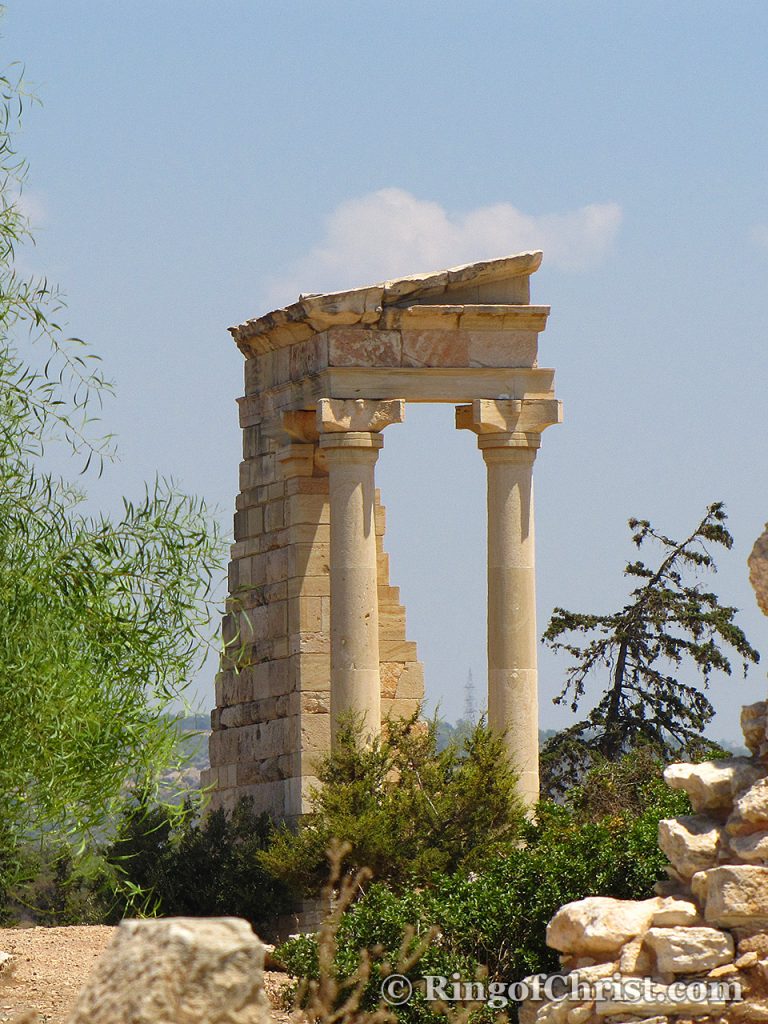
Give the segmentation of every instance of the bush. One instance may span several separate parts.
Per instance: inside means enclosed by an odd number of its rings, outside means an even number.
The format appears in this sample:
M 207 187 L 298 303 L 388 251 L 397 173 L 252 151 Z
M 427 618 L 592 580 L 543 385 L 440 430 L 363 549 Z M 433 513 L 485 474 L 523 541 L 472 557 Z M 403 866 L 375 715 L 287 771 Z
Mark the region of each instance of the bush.
M 419 722 L 416 716 L 406 721 L 389 721 L 385 735 L 366 746 L 359 743 L 360 727 L 353 719 L 343 723 L 333 750 L 322 762 L 317 773 L 321 784 L 312 794 L 312 812 L 300 823 L 297 833 L 283 827 L 260 859 L 267 870 L 299 893 L 312 896 L 320 891 L 327 873 L 326 853 L 333 838 L 350 844 L 342 868 L 349 873 L 366 866 L 377 880 L 385 880 L 397 889 L 416 884 L 429 885 L 432 876 L 479 868 L 491 858 L 517 840 L 526 818 L 516 789 L 517 777 L 509 766 L 501 740 L 481 724 L 458 746 L 451 744 L 438 752 L 436 723 Z
M 639 900 L 652 894 L 653 883 L 664 876 L 665 859 L 657 847 L 658 820 L 690 810 L 686 797 L 665 788 L 661 776 L 663 765 L 639 751 L 611 767 L 604 765 L 591 774 L 566 806 L 544 801 L 537 807 L 537 821 L 527 824 L 521 843 L 513 844 L 485 863 L 478 874 L 464 869 L 432 877 L 430 886 L 397 891 L 393 886 L 380 882 L 371 886 L 340 922 L 337 961 L 341 971 L 350 971 L 361 949 L 370 949 L 375 963 L 394 958 L 405 927 L 412 927 L 418 937 L 425 934 L 435 924 L 441 933 L 412 972 L 413 980 L 429 973 L 447 975 L 457 970 L 463 979 L 472 980 L 478 970 L 487 970 L 490 979 L 511 982 L 533 973 L 556 971 L 558 956 L 545 945 L 546 924 L 561 905 L 593 894 Z M 292 973 L 310 977 L 317 968 L 316 942 L 305 937 L 285 943 L 278 952 Z M 433 1015 L 428 1003 L 415 999 L 397 1011 L 402 1020 L 417 1024 Z M 367 1006 L 376 1006 L 379 981 L 372 981 L 366 994 Z M 600 795 L 607 788 L 623 794 L 624 808 Z
M 268 846 L 273 829 L 269 816 L 254 814 L 252 798 L 242 798 L 232 813 L 217 809 L 201 819 L 199 808 L 187 802 L 183 813 L 162 807 L 128 809 L 121 822 L 116 839 L 104 853 L 113 871 L 112 885 L 101 887 L 101 897 L 106 919 L 111 922 L 140 913 L 154 913 L 164 916 L 239 916 L 248 919 L 261 936 L 269 934 L 278 915 L 288 911 L 291 905 L 287 890 L 263 868 L 257 855 Z

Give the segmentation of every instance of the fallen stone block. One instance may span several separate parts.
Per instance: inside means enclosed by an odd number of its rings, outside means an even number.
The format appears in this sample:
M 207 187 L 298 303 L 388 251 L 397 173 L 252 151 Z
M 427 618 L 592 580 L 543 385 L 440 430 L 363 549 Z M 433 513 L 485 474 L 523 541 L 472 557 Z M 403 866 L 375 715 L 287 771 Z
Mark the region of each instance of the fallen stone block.
M 268 1016 L 262 976 L 264 953 L 263 945 L 246 921 L 235 918 L 169 918 L 157 920 L 128 920 L 121 923 L 113 940 L 78 996 L 69 1024 L 237 1024 L 267 1024 Z
M 766 739 L 766 724 L 768 720 L 768 702 L 762 701 L 741 707 L 741 727 L 746 746 L 754 754 L 758 754 Z
M 768 832 L 762 831 L 744 835 L 731 836 L 729 842 L 730 849 L 737 858 L 748 863 L 768 863 Z
M 700 1017 L 725 1008 L 726 1001 L 710 998 L 706 1002 L 686 997 L 679 998 L 675 989 L 667 985 L 642 979 L 646 983 L 635 999 L 634 992 L 629 999 L 631 980 L 624 979 L 614 983 L 614 995 L 609 984 L 605 990 L 605 997 L 597 1000 L 595 1004 L 595 1014 L 603 1018 L 615 1016 L 619 1019 L 619 1014 L 633 1015 L 641 1019 L 650 1014 L 661 1015 L 663 1020 L 668 1016 L 691 1013 Z
M 696 813 L 718 812 L 725 814 L 730 811 L 735 796 L 750 786 L 762 776 L 762 770 L 748 757 L 735 757 L 721 760 L 703 762 L 698 764 L 680 763 L 670 764 L 664 771 L 664 780 L 670 788 L 686 792 Z
M 721 826 L 710 818 L 703 815 L 692 815 L 659 821 L 659 848 L 667 856 L 678 875 L 687 879 L 699 871 L 705 870 L 716 865 L 721 848 L 725 845 L 725 834 Z
M 733 806 L 733 811 L 726 823 L 726 828 L 729 834 L 734 835 L 749 834 L 758 831 L 768 831 L 768 778 L 764 777 L 758 780 L 747 789 L 739 795 Z
M 719 927 L 760 926 L 768 923 L 768 868 L 754 865 L 729 865 L 714 868 L 697 874 L 692 880 L 693 893 L 703 905 L 705 922 Z
M 659 972 L 677 974 L 694 973 L 707 971 L 733 961 L 735 953 L 733 939 L 726 933 L 714 928 L 704 927 L 674 927 L 672 928 L 650 928 L 645 937 L 645 941 L 655 954 Z
M 661 905 L 654 915 L 651 923 L 652 927 L 671 927 L 683 925 L 693 925 L 700 921 L 698 906 L 690 900 L 673 897 L 667 897 L 662 900 Z
M 628 941 L 647 930 L 660 904 L 659 897 L 643 901 L 627 901 L 604 897 L 590 897 L 566 905 L 557 912 L 547 927 L 546 941 L 549 946 L 561 952 L 591 955 L 616 951 Z

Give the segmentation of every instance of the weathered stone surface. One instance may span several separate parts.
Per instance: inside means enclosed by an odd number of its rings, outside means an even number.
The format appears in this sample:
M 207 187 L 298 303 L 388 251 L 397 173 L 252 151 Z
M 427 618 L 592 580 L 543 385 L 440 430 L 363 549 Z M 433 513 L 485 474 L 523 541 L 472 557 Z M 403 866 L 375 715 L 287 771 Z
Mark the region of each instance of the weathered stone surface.
M 641 976 L 651 973 L 654 965 L 652 956 L 644 946 L 644 935 L 640 935 L 626 943 L 622 949 L 619 964 L 620 974 L 632 976 Z
M 760 701 L 747 706 L 743 706 L 741 712 L 741 727 L 746 746 L 755 754 L 759 753 L 766 740 L 766 724 L 768 720 L 768 702 Z
M 618 949 L 628 941 L 647 930 L 655 913 L 659 908 L 659 900 L 655 898 L 643 901 L 625 901 L 604 897 L 591 897 L 564 905 L 550 921 L 545 939 L 550 947 L 562 952 L 578 952 L 582 954 L 607 953 Z
M 729 865 L 714 868 L 697 874 L 692 881 L 693 894 L 703 903 L 705 921 L 711 924 L 722 927 L 730 927 L 753 924 L 757 927 L 762 922 L 768 923 L 768 868 L 751 865 Z
M 655 953 L 659 972 L 663 974 L 668 973 L 680 974 L 706 971 L 732 961 L 735 953 L 733 938 L 723 931 L 707 927 L 674 927 L 672 928 L 650 928 L 645 937 L 645 942 Z
M 399 399 L 380 401 L 372 401 L 361 399 L 321 399 L 317 405 L 318 429 L 327 433 L 368 432 L 379 432 L 389 425 L 403 421 L 405 417 L 405 402 Z
M 747 757 L 735 757 L 723 760 L 702 762 L 698 764 L 678 763 L 667 766 L 664 772 L 664 780 L 671 789 L 686 791 L 695 812 L 701 813 L 730 810 L 734 797 L 757 781 L 761 775 L 761 769 Z
M 605 995 L 609 997 L 596 1002 L 595 1011 L 599 1017 L 604 1018 L 616 1015 L 618 1020 L 626 1020 L 630 1014 L 642 1020 L 644 1015 L 654 1014 L 658 1016 L 660 1011 L 669 1016 L 690 1013 L 700 1016 L 704 1013 L 711 1013 L 725 1008 L 726 1002 L 710 999 L 704 1005 L 701 1001 L 675 997 L 677 992 L 668 985 L 657 983 L 649 983 L 649 998 L 629 999 L 625 998 L 622 989 L 623 982 L 615 982 L 615 995 L 611 995 L 609 988 Z M 625 1016 L 618 1017 L 619 1013 Z
M 768 830 L 744 835 L 731 836 L 729 842 L 730 849 L 737 858 L 748 863 L 768 863 Z
M 755 832 L 768 830 L 768 776 L 759 779 L 739 796 L 733 806 L 733 811 L 726 824 L 727 831 L 732 835 L 743 835 Z
M 672 897 L 662 899 L 660 908 L 654 913 L 651 924 L 654 927 L 671 927 L 696 924 L 700 919 L 697 905 L 690 900 Z
M 768 615 L 768 523 L 766 529 L 757 540 L 748 559 L 750 581 L 755 591 L 757 602 L 764 614 Z
M 744 956 L 748 953 L 755 952 L 759 959 L 764 959 L 768 958 L 768 932 L 764 931 L 759 931 L 739 939 L 738 945 L 738 952 Z
M 245 920 L 234 918 L 169 918 L 162 920 L 131 920 L 122 922 L 112 942 L 78 996 L 69 1024 L 235 1024 L 266 1024 L 268 1017 L 262 977 L 264 947 Z
M 688 879 L 697 872 L 715 866 L 721 848 L 724 842 L 724 831 L 718 823 L 702 815 L 693 815 L 659 821 L 659 846 L 680 876 Z

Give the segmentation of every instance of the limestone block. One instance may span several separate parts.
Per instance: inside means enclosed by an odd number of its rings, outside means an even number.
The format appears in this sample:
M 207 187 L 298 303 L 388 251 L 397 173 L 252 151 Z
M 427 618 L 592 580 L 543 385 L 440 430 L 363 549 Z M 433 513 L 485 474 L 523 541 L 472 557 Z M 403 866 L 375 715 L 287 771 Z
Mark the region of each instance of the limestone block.
M 741 710 L 741 727 L 746 746 L 754 754 L 758 754 L 766 740 L 766 724 L 768 720 L 768 702 L 760 701 L 747 706 L 743 706 Z
M 402 366 L 407 367 L 467 367 L 469 363 L 469 336 L 467 332 L 459 330 L 431 329 L 414 329 L 402 330 Z
M 643 934 L 625 944 L 622 949 L 619 964 L 619 969 L 622 974 L 633 976 L 641 976 L 651 974 L 654 966 L 653 957 L 645 947 Z
M 670 927 L 696 924 L 699 920 L 699 913 L 697 905 L 690 900 L 673 897 L 662 898 L 659 909 L 655 912 L 651 923 L 653 927 Z
M 313 714 L 302 716 L 300 720 L 301 746 L 302 751 L 317 752 L 327 752 L 330 748 L 331 725 L 330 714 Z
M 327 494 L 296 493 L 287 495 L 285 503 L 285 523 L 290 526 L 304 523 L 309 524 L 330 524 L 330 511 L 329 498 Z
M 748 863 L 768 863 L 768 830 L 744 835 L 730 836 L 729 847 L 737 858 Z
M 113 940 L 78 996 L 68 1024 L 116 1024 L 129 1021 L 133 1024 L 268 1024 L 268 1010 L 263 988 L 264 947 L 245 920 L 234 918 L 170 918 L 162 920 L 123 920 Z
M 388 366 L 397 367 L 401 366 L 402 344 L 399 331 L 373 330 L 360 327 L 354 328 L 335 327 L 328 332 L 328 363 L 333 366 Z
M 670 788 L 686 792 L 696 813 L 730 811 L 734 797 L 754 783 L 761 775 L 761 769 L 748 758 L 735 757 L 716 761 L 708 761 L 697 764 L 677 763 L 668 766 L 664 771 L 664 780 Z
M 290 379 L 295 382 L 306 376 L 314 375 L 328 366 L 328 338 L 323 332 L 310 339 L 291 346 L 289 360 Z
M 707 971 L 733 960 L 735 953 L 733 938 L 728 934 L 715 928 L 703 927 L 683 927 L 659 928 L 651 927 L 646 934 L 645 942 L 655 953 L 659 972 L 663 974 L 670 973 L 677 974 Z
M 381 703 L 381 716 L 383 721 L 389 718 L 396 719 L 406 719 L 411 717 L 416 714 L 420 706 L 420 700 L 414 699 L 402 699 L 398 698 L 392 699 L 382 698 Z
M 625 943 L 646 931 L 650 925 L 654 914 L 659 908 L 660 902 L 658 898 L 641 901 L 626 901 L 605 897 L 590 897 L 570 903 L 561 908 L 548 924 L 546 939 L 548 946 L 562 952 L 576 952 L 589 955 L 616 951 Z
M 302 653 L 293 655 L 289 658 L 290 670 L 297 685 L 299 680 L 303 689 L 315 692 L 330 692 L 330 655 L 326 653 Z
M 413 642 L 404 640 L 400 641 L 382 640 L 379 645 L 380 653 L 380 660 L 383 662 L 417 662 L 417 645 Z
M 757 540 L 748 559 L 750 581 L 755 591 L 757 602 L 764 614 L 768 615 L 768 523 L 766 529 Z
M 504 330 L 500 331 L 473 331 L 469 333 L 469 366 L 504 367 L 536 367 L 537 359 L 538 335 L 536 331 L 518 330 Z
M 379 432 L 390 424 L 403 422 L 405 415 L 405 402 L 399 399 L 378 401 L 359 399 L 321 399 L 317 404 L 318 429 L 325 433 L 344 432 Z
M 704 906 L 704 917 L 707 923 L 721 927 L 733 927 L 745 925 L 760 926 L 763 922 L 768 923 L 768 868 L 754 865 L 730 865 L 713 868 L 695 875 L 692 881 L 694 894 Z
M 401 663 L 384 663 L 380 665 L 381 693 L 382 698 L 393 699 L 396 695 L 399 680 L 405 666 Z
M 404 665 L 398 679 L 396 695 L 398 699 L 402 698 L 420 700 L 424 700 L 424 671 L 421 662 L 409 662 Z
M 726 829 L 730 835 L 744 835 L 754 832 L 768 830 L 768 778 L 759 778 L 749 789 L 743 792 L 734 803 L 732 813 L 726 823 Z
M 595 1012 L 599 1018 L 603 1018 L 615 1016 L 617 1021 L 636 1021 L 660 1019 L 665 1022 L 669 1016 L 680 1014 L 690 1014 L 702 1017 L 702 1011 L 709 1015 L 726 1007 L 725 1001 L 709 998 L 706 1003 L 681 996 L 676 989 L 668 985 L 656 982 L 644 983 L 638 994 L 639 998 L 626 998 L 630 994 L 621 988 L 628 983 L 624 982 L 606 983 L 605 998 L 598 1000 L 595 1005 Z
M 718 823 L 703 815 L 692 815 L 659 821 L 659 848 L 669 859 L 675 870 L 681 877 L 689 878 L 697 872 L 715 866 L 720 851 L 724 844 L 724 831 Z

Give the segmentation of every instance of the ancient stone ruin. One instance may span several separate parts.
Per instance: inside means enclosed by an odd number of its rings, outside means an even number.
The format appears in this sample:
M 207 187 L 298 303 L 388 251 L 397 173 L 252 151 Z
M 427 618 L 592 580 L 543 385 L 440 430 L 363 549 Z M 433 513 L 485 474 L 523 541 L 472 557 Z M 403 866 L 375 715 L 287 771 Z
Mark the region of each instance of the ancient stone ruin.
M 214 786 L 213 805 L 231 808 L 241 795 L 253 796 L 256 808 L 290 822 L 306 811 L 317 757 L 328 751 L 336 723 L 344 712 L 356 712 L 368 733 L 377 733 L 388 716 L 411 716 L 423 697 L 423 674 L 414 643 L 407 638 L 405 611 L 390 580 L 384 545 L 384 509 L 375 490 L 374 468 L 386 428 L 403 420 L 407 401 L 455 403 L 457 427 L 474 432 L 488 473 L 488 644 L 489 724 L 506 733 L 509 753 L 521 772 L 521 786 L 528 802 L 538 797 L 538 723 L 532 470 L 542 430 L 561 420 L 561 406 L 554 396 L 554 370 L 538 367 L 538 334 L 545 328 L 549 307 L 530 304 L 529 276 L 539 267 L 542 253 L 532 252 L 337 293 L 301 296 L 296 303 L 230 329 L 245 359 L 245 396 L 239 401 L 244 444 L 224 632 L 226 655 L 217 678 L 207 782 Z
M 568 988 L 556 998 L 532 998 L 521 1008 L 520 1024 L 690 1024 L 756 1024 L 768 1021 L 768 701 L 743 707 L 741 720 L 745 743 L 752 755 L 696 764 L 670 764 L 664 776 L 669 787 L 687 792 L 695 814 L 659 822 L 659 846 L 669 860 L 668 881 L 657 884 L 657 897 L 633 902 L 594 896 L 561 907 L 547 928 L 547 943 L 560 953 Z M 761 608 L 768 614 L 768 527 L 756 543 L 749 560 L 750 576 Z M 580 981 L 585 987 L 572 998 Z

